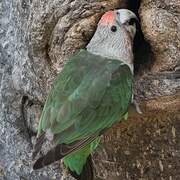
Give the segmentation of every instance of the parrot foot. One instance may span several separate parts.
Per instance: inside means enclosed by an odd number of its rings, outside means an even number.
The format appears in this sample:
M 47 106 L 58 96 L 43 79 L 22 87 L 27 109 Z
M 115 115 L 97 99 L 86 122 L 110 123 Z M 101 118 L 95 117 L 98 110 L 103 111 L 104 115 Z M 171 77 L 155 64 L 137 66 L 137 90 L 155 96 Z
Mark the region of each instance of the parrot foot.
M 138 114 L 142 114 L 142 112 L 139 106 L 139 102 L 138 104 L 136 100 L 133 100 L 132 104 L 135 108 L 135 109 Z
M 60 167 L 62 170 L 62 176 L 60 180 L 65 180 L 68 176 L 69 173 L 67 168 L 65 166 L 63 162 L 63 161 L 62 159 L 60 163 Z

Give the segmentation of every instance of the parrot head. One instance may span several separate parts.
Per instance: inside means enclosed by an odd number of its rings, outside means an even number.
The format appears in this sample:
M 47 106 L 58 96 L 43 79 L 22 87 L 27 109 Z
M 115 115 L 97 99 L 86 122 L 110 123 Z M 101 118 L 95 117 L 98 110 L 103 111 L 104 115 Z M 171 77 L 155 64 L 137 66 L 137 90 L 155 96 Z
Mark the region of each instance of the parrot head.
M 102 17 L 98 24 L 99 27 L 104 26 L 105 26 L 110 29 L 110 32 L 114 32 L 118 31 L 118 28 L 124 29 L 129 35 L 133 39 L 136 33 L 136 25 L 138 21 L 138 19 L 135 14 L 131 11 L 126 9 L 119 9 L 121 10 L 110 11 L 105 13 Z
M 89 44 L 87 45 L 87 49 L 89 52 L 109 58 L 118 59 L 125 62 L 125 63 L 129 65 L 133 72 L 133 66 L 132 68 L 133 60 L 133 41 L 136 33 L 136 29 L 138 21 L 138 19 L 136 15 L 131 11 L 127 9 L 118 9 L 120 10 L 109 11 L 104 14 L 101 18 L 98 24 L 97 29 Z

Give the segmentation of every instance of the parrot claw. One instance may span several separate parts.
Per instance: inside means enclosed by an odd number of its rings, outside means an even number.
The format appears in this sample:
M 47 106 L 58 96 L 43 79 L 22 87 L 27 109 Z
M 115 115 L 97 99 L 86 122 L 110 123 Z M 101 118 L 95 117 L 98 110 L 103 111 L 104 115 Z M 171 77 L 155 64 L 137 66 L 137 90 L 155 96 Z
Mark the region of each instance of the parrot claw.
M 136 100 L 133 100 L 132 104 L 135 108 L 135 109 L 138 114 L 143 114 L 139 106 L 139 102 L 138 104 Z
M 68 170 L 65 166 L 63 162 L 63 160 L 61 160 L 60 165 L 60 166 L 62 170 L 62 176 L 60 180 L 65 180 L 68 176 Z

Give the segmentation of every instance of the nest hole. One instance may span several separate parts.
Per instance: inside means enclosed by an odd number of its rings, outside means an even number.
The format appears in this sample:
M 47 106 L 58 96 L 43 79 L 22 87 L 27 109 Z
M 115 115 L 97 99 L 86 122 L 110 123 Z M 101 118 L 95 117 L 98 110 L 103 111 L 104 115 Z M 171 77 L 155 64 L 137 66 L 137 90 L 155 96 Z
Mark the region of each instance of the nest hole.
M 134 39 L 134 62 L 135 74 L 138 74 L 143 71 L 150 70 L 152 64 L 153 64 L 152 60 L 154 59 L 153 57 L 153 53 L 150 44 L 145 40 L 144 35 L 141 28 L 141 22 L 138 11 L 140 6 L 141 0 L 128 0 L 127 6 L 129 10 L 133 11 L 137 16 L 139 19 L 140 23 L 138 27 L 137 26 L 137 31 L 136 35 Z

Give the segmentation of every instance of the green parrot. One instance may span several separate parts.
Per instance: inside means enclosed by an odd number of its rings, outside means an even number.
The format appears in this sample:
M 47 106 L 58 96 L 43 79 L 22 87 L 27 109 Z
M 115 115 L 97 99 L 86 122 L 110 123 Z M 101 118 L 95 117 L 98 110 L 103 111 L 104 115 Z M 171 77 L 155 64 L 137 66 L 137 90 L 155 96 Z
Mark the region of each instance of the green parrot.
M 37 158 L 33 166 L 34 169 L 38 169 L 62 159 L 65 165 L 69 170 L 72 176 L 80 180 L 93 180 L 93 168 L 91 154 L 97 147 L 100 141 L 100 136 L 115 123 L 120 121 L 127 116 L 128 107 L 132 100 L 133 92 L 133 42 L 136 32 L 136 26 L 137 18 L 135 14 L 129 10 L 125 9 L 121 9 L 107 12 L 103 15 L 98 24 L 96 32 L 89 43 L 86 48 L 81 50 L 67 60 L 65 66 L 56 79 L 46 101 L 39 123 L 37 139 L 33 153 L 33 159 L 35 159 L 41 150 L 46 140 L 50 141 L 52 145 L 47 153 Z

